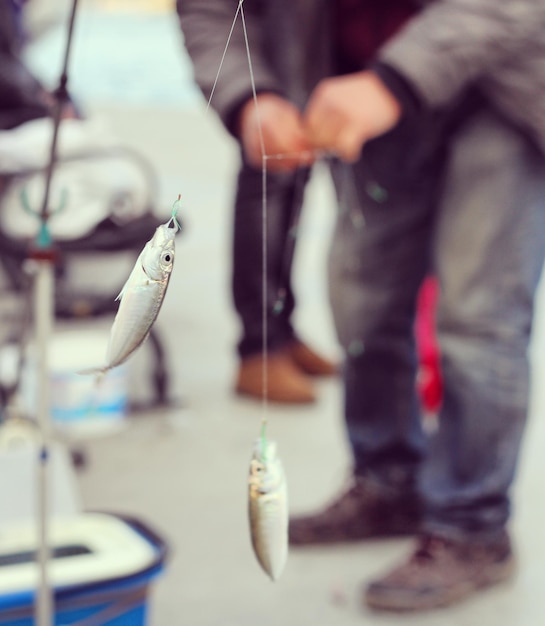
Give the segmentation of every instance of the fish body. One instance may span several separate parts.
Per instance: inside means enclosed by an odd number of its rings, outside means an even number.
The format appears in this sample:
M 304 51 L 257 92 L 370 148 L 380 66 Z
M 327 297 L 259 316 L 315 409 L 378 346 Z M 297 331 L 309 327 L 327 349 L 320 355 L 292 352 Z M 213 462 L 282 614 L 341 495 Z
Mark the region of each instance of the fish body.
M 103 373 L 123 363 L 146 339 L 158 314 L 165 296 L 173 267 L 175 251 L 174 239 L 178 229 L 176 221 L 172 219 L 157 228 L 153 236 L 146 244 L 139 256 L 119 296 L 120 304 L 111 329 L 106 358 L 106 364 L 102 367 L 86 371 L 81 373 Z
M 250 466 L 249 479 L 249 518 L 252 544 L 255 555 L 262 568 L 270 577 L 274 581 L 278 579 L 282 572 L 287 559 L 288 549 L 288 510 L 287 487 L 284 471 L 280 460 L 277 455 L 275 442 L 260 439 L 256 442 Z

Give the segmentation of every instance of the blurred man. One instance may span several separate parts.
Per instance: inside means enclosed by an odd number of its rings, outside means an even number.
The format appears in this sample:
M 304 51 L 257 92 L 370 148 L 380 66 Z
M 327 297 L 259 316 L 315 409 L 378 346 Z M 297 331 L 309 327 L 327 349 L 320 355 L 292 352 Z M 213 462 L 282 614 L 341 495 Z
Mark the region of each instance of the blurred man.
M 288 169 L 308 164 L 309 150 L 336 154 L 342 161 L 331 164 L 341 206 L 331 257 L 331 297 L 337 331 L 344 350 L 345 420 L 354 460 L 352 485 L 322 512 L 290 522 L 290 542 L 299 546 L 419 533 L 418 544 L 408 559 L 366 588 L 366 603 L 377 610 L 421 610 L 446 605 L 511 576 L 514 561 L 507 528 L 510 512 L 509 490 L 514 476 L 527 411 L 529 374 L 527 353 L 533 314 L 533 301 L 545 254 L 545 110 L 543 99 L 545 84 L 545 3 L 534 0 L 444 0 L 440 2 L 349 0 L 302 2 L 248 0 L 244 3 L 266 152 L 301 153 L 281 165 Z M 439 280 L 438 333 L 444 379 L 444 397 L 437 430 L 429 442 L 422 429 L 415 387 L 416 360 L 413 327 L 417 290 L 430 267 Z M 236 5 L 226 0 L 186 0 L 179 5 L 187 45 L 202 88 L 209 91 Z M 255 110 L 249 101 L 243 35 L 236 30 L 229 49 L 215 106 L 226 124 L 240 137 L 248 161 L 257 165 L 261 157 Z M 364 213 L 365 227 L 353 221 L 354 210 Z

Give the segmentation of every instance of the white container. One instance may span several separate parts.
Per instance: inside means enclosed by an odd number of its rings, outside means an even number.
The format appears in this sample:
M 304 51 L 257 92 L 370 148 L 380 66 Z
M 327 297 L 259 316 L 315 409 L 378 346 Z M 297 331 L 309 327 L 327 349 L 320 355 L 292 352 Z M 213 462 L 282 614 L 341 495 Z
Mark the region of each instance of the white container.
M 50 581 L 54 597 L 55 616 L 54 623 L 58 625 L 99 624 L 103 626 L 145 626 L 148 622 L 148 599 L 151 583 L 163 570 L 168 549 L 163 539 L 138 519 L 95 513 L 83 513 L 77 516 L 51 519 L 49 545 L 52 557 L 48 562 Z M 1 526 L 0 541 L 0 626 L 33 626 L 35 594 L 38 578 L 38 570 L 34 556 L 37 545 L 36 527 L 33 523 Z
M 77 436 L 108 434 L 124 427 L 127 410 L 128 396 L 128 365 L 123 364 L 107 372 L 101 378 L 91 374 L 78 373 L 84 370 L 101 366 L 105 361 L 109 330 L 102 325 L 97 329 L 79 328 L 54 332 L 49 344 L 50 398 L 51 417 L 54 422 Z M 36 361 L 30 349 L 28 361 L 22 375 L 22 394 L 27 411 L 32 415 L 35 411 L 37 382 Z

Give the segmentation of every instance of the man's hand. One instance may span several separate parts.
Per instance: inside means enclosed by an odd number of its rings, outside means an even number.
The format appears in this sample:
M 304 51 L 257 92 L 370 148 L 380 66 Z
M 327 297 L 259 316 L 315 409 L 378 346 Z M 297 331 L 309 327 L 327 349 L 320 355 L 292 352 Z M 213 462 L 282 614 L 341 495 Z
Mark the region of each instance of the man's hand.
M 332 152 L 344 160 L 351 162 L 357 160 L 365 142 L 385 133 L 396 125 L 401 115 L 401 105 L 373 71 L 363 71 L 344 76 L 325 79 L 319 83 L 312 94 L 304 114 L 306 137 L 314 148 Z
M 267 162 L 269 171 L 290 171 L 304 165 L 310 165 L 314 160 L 314 155 L 312 147 L 306 139 L 300 112 L 293 104 L 278 95 L 270 93 L 262 93 L 257 96 L 257 108 L 253 99 L 249 100 L 242 108 L 239 120 L 239 135 L 245 155 L 249 163 L 260 169 L 262 162 L 262 147 L 270 158 Z M 259 123 L 261 127 L 264 147 L 262 146 L 259 129 Z

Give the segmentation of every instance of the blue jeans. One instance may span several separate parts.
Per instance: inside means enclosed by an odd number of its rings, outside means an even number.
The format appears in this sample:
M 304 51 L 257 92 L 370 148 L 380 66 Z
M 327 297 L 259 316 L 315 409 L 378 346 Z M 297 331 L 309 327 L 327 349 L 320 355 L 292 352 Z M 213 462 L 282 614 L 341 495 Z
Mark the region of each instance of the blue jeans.
M 370 475 L 387 485 L 419 492 L 425 508 L 425 529 L 447 535 L 493 535 L 504 527 L 509 516 L 509 491 L 514 475 L 527 412 L 529 377 L 528 352 L 535 293 L 545 254 L 545 160 L 529 140 L 483 102 L 461 118 L 451 111 L 403 124 L 387 135 L 368 144 L 354 167 L 334 163 L 332 168 L 341 210 L 331 251 L 330 292 L 337 332 L 346 354 L 344 374 L 346 425 L 353 452 L 355 473 Z M 444 398 L 437 431 L 428 439 L 422 429 L 419 401 L 415 392 L 416 359 L 413 329 L 417 291 L 429 270 L 437 275 L 440 286 L 437 328 L 444 378 Z

